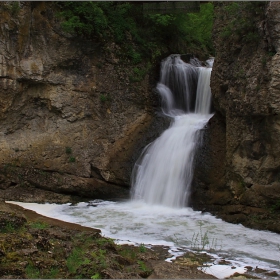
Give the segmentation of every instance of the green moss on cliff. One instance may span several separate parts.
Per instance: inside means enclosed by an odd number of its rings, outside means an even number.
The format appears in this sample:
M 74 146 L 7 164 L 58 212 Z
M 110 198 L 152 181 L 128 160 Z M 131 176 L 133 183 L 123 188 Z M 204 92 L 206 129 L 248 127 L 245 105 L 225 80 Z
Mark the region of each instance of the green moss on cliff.
M 238 37 L 238 39 L 244 43 L 255 43 L 260 40 L 260 36 L 258 32 L 257 24 L 260 16 L 264 15 L 264 10 L 267 3 L 263 1 L 251 2 L 242 1 L 238 2 L 223 2 L 220 4 L 222 7 L 222 12 L 218 13 L 221 19 L 227 22 L 221 33 L 221 38 L 228 39 L 233 36 Z

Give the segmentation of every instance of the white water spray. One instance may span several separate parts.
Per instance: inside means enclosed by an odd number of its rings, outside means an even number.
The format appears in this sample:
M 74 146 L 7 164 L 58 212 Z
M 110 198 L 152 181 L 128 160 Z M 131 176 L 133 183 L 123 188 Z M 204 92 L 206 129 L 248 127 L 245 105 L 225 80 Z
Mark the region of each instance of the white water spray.
M 157 86 L 157 89 L 161 95 L 163 103 L 163 113 L 172 118 L 171 126 L 157 139 L 146 147 L 136 163 L 132 173 L 132 184 L 131 193 L 134 200 L 142 200 L 147 203 L 153 205 L 162 205 L 174 208 L 180 208 L 186 206 L 193 176 L 193 162 L 196 148 L 200 135 L 200 131 L 208 121 L 211 116 L 210 111 L 211 101 L 210 78 L 213 60 L 208 61 L 209 67 L 194 66 L 181 60 L 180 55 L 168 57 L 162 64 L 160 81 Z

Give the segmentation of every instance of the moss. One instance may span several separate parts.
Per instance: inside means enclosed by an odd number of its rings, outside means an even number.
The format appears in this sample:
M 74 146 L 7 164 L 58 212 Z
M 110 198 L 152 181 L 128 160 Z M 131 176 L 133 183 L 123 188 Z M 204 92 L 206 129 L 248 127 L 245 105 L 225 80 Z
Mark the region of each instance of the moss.
M 155 252 L 147 248 L 143 249 L 143 245 L 139 247 L 124 245 L 116 245 L 113 239 L 106 238 L 100 235 L 99 231 L 92 229 L 85 229 L 82 231 L 73 225 L 73 228 L 55 226 L 47 223 L 43 223 L 37 220 L 29 221 L 18 227 L 17 227 L 14 232 L 0 233 L 0 278 L 10 278 L 47 279 L 76 279 L 80 278 L 84 279 L 109 278 L 135 278 L 148 277 L 152 272 L 150 264 L 150 259 L 158 259 Z M 1 211 L 3 216 L 8 212 Z M 9 217 L 18 216 L 12 213 Z

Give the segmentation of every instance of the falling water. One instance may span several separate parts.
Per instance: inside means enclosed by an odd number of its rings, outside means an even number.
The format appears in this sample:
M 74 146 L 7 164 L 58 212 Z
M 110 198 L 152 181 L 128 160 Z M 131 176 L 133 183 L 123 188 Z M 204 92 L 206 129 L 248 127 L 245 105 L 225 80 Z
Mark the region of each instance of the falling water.
M 187 207 L 178 208 L 187 201 L 187 189 L 191 181 L 193 156 L 200 130 L 211 116 L 209 112 L 210 108 L 210 96 L 209 82 L 212 60 L 209 67 L 203 67 L 195 61 L 186 64 L 177 56 L 167 58 L 163 63 L 161 78 L 158 88 L 163 100 L 163 113 L 172 118 L 172 125 L 159 138 L 145 149 L 134 170 L 134 200 L 123 202 L 104 201 L 98 200 L 87 202 L 82 202 L 75 205 L 69 204 L 44 204 L 11 202 L 49 217 L 90 227 L 100 229 L 104 236 L 112 238 L 119 244 L 145 244 L 145 246 L 162 245 L 169 248 L 169 252 L 172 257 L 167 259 L 167 262 L 190 250 L 202 250 L 200 241 L 193 241 L 195 235 L 202 239 L 205 235 L 210 244 L 203 249 L 214 258 L 202 270 L 221 279 L 232 276 L 235 272 L 242 273 L 251 270 L 250 274 L 261 279 L 268 278 L 267 273 L 277 273 L 275 279 L 280 279 L 280 253 L 279 249 L 280 235 L 266 231 L 260 231 L 246 228 L 241 225 L 227 223 L 207 213 L 202 213 Z M 181 81 L 181 77 L 185 86 L 175 84 L 175 80 Z M 180 79 L 174 73 L 180 73 Z M 186 95 L 181 96 L 181 89 Z M 182 104 L 182 102 L 190 102 L 190 104 Z M 197 87 L 195 80 L 199 83 Z M 175 79 L 171 79 L 172 74 Z
M 193 175 L 193 162 L 196 148 L 200 135 L 200 131 L 208 121 L 211 116 L 210 112 L 211 102 L 210 78 L 213 60 L 208 60 L 208 67 L 203 67 L 197 64 L 197 60 L 186 63 L 182 60 L 179 55 L 172 55 L 162 62 L 161 73 L 161 79 L 156 87 L 162 98 L 162 109 L 164 114 L 170 117 L 172 121 L 170 127 L 157 139 L 146 147 L 136 163 L 132 173 L 132 187 L 131 191 L 133 200 L 142 200 L 147 203 L 153 205 L 162 205 L 175 208 L 186 206 L 188 198 Z

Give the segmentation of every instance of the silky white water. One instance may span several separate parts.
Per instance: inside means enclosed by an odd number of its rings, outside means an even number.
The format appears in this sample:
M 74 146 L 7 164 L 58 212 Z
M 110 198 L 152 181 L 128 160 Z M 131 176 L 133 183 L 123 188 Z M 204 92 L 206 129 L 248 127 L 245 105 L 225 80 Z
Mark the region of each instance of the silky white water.
M 138 201 L 120 202 L 98 201 L 94 201 L 87 203 L 83 202 L 72 206 L 69 204 L 60 205 L 54 204 L 42 204 L 13 202 L 28 209 L 33 210 L 43 215 L 65 221 L 79 224 L 85 226 L 101 229 L 103 235 L 107 237 L 114 238 L 119 243 L 124 243 L 154 245 L 164 245 L 170 247 L 170 253 L 176 257 L 189 249 L 202 249 L 203 242 L 199 239 L 195 243 L 194 236 L 200 237 L 206 233 L 209 240 L 209 244 L 205 246 L 204 251 L 208 252 L 214 256 L 217 263 L 220 258 L 230 261 L 231 266 L 218 266 L 220 271 L 215 270 L 215 266 L 210 267 L 208 272 L 220 278 L 232 275 L 238 268 L 240 272 L 246 271 L 245 266 L 257 267 L 270 271 L 276 271 L 280 274 L 280 235 L 272 232 L 249 229 L 241 225 L 227 223 L 209 214 L 194 211 L 190 208 L 173 209 L 169 207 L 161 206 L 154 206 Z M 237 269 L 231 269 L 232 265 Z M 264 278 L 265 274 L 260 276 Z
M 172 126 L 168 129 L 155 141 L 149 146 L 145 152 L 140 164 L 137 166 L 136 183 L 133 190 L 133 198 L 142 200 L 152 205 L 163 205 L 171 207 L 183 207 L 186 201 L 192 178 L 194 153 L 198 136 L 197 131 L 204 127 L 210 117 L 196 114 L 185 114 L 180 116 L 175 116 Z
M 193 175 L 193 164 L 197 143 L 199 144 L 200 132 L 212 115 L 210 114 L 211 100 L 210 79 L 213 60 L 208 61 L 208 67 L 195 66 L 190 63 L 186 63 L 177 55 L 172 55 L 162 62 L 160 83 L 156 87 L 162 98 L 162 103 L 163 113 L 167 116 L 171 118 L 171 124 L 169 128 L 161 134 L 161 136 L 152 143 L 146 147 L 141 156 L 136 163 L 132 173 L 131 190 L 133 200 L 141 200 L 151 205 L 162 205 L 177 208 L 183 207 L 187 204 Z

